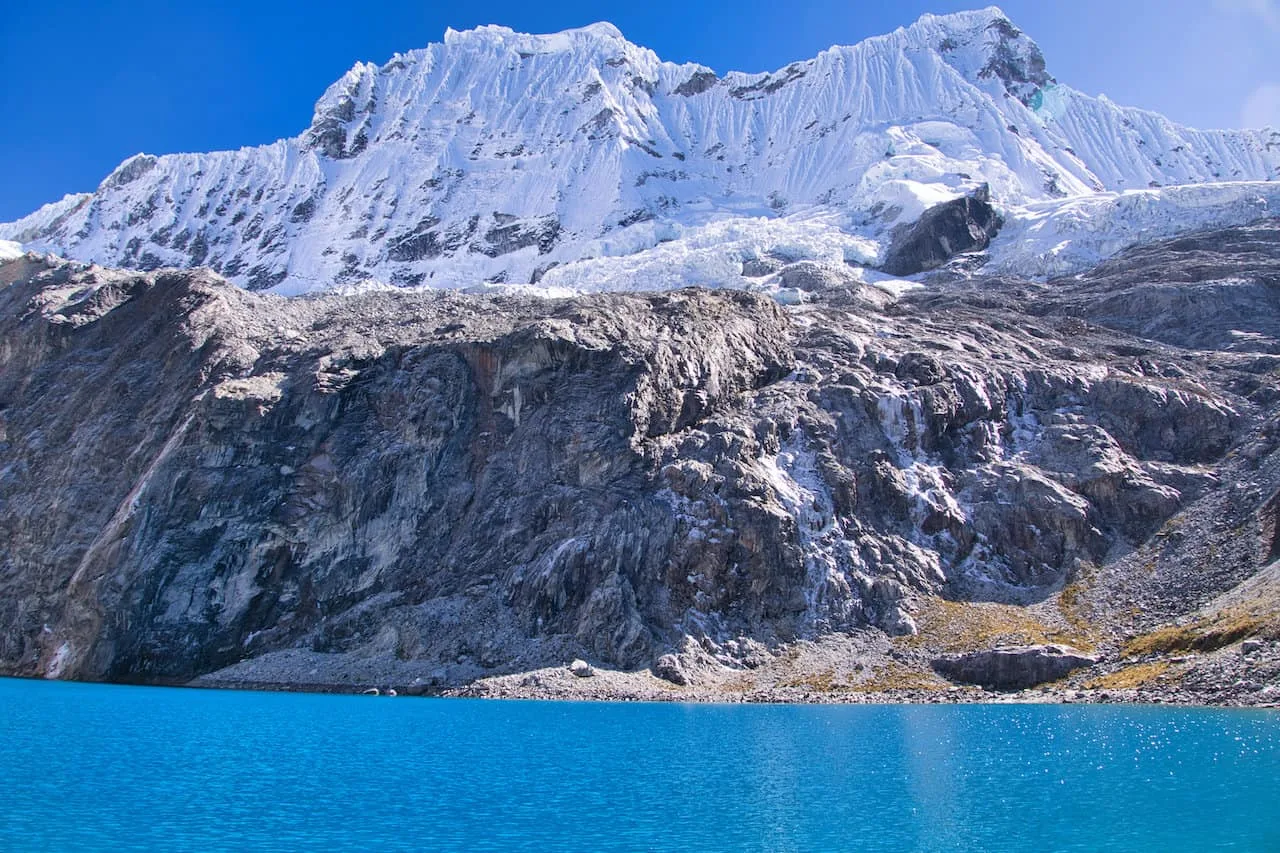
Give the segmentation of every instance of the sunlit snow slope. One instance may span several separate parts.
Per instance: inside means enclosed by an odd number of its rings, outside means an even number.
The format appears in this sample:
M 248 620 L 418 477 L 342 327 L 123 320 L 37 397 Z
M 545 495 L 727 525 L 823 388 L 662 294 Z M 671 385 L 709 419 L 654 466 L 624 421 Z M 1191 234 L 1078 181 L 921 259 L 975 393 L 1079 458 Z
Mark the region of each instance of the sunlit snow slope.
M 910 27 L 765 74 L 716 75 L 704 66 L 667 64 L 605 23 L 552 35 L 523 35 L 496 26 L 446 34 L 443 43 L 394 57 L 384 65 L 358 64 L 321 97 L 310 127 L 296 138 L 232 152 L 132 157 L 90 194 L 68 197 L 0 229 L 0 238 L 79 259 L 135 268 L 208 265 L 242 285 L 293 293 L 373 279 L 391 284 L 465 287 L 488 281 L 582 289 L 738 283 L 744 263 L 762 253 L 875 265 L 893 225 L 914 219 L 925 207 L 987 184 L 1021 244 L 1004 235 L 992 248 L 994 257 L 1050 273 L 1114 248 L 1103 238 L 1064 248 L 1060 232 L 1110 228 L 1109 216 L 1139 216 L 1127 228 L 1146 234 L 1148 212 L 1168 228 L 1241 215 L 1240 198 L 1265 213 L 1279 208 L 1280 143 L 1276 131 L 1200 131 L 1078 92 L 1051 78 L 1038 47 L 993 7 L 982 11 L 922 18 Z M 1243 181 L 1215 191 L 1207 215 L 1193 202 L 1166 202 L 1162 186 Z M 1120 202 L 1137 188 L 1151 204 Z

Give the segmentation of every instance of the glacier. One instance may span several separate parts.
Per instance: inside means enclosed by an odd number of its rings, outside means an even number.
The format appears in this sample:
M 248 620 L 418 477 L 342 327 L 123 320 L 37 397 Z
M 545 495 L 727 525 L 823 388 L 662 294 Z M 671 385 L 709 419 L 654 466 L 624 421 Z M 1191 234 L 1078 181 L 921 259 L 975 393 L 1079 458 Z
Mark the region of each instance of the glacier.
M 243 287 L 292 295 L 325 289 L 519 287 L 545 293 L 663 289 L 691 285 L 787 290 L 760 262 L 772 258 L 846 267 L 863 282 L 886 281 L 876 270 L 896 230 L 931 206 L 987 187 L 1006 224 L 988 250 L 990 268 L 1047 277 L 1075 272 L 1138 242 L 1196 228 L 1240 225 L 1280 209 L 1280 130 L 1192 130 L 1156 114 L 1080 93 L 1051 76 L 1039 47 L 997 8 L 923 17 L 908 27 L 766 73 L 719 75 L 702 65 L 669 63 L 604 23 L 550 35 L 528 35 L 497 26 L 446 32 L 442 43 L 395 56 L 381 66 L 359 62 L 321 96 L 309 127 L 296 137 L 236 151 L 131 157 L 90 193 L 70 195 L 0 229 L 0 239 L 83 261 L 137 269 L 207 266 Z

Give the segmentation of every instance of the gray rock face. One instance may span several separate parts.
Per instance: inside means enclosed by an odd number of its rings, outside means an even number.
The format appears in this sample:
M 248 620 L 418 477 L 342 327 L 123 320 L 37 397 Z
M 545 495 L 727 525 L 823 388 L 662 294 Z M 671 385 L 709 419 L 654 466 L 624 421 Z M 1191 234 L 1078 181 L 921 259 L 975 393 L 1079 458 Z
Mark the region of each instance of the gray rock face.
M 934 664 L 936 669 L 949 679 L 999 690 L 1017 690 L 1060 679 L 1076 669 L 1097 663 L 1100 658 L 1056 643 L 1030 646 L 997 648 L 992 650 L 939 659 Z
M 994 44 L 989 59 L 979 73 L 979 77 L 996 77 L 1004 83 L 1007 93 L 1019 99 L 1024 105 L 1032 106 L 1045 85 L 1056 81 L 1047 73 L 1044 57 L 1037 46 L 1023 38 L 1021 32 L 1008 19 L 998 18 L 988 25 L 987 30 L 994 35 Z
M 1273 309 L 1280 297 L 1280 230 L 1265 227 L 1206 231 L 1124 253 L 1075 278 L 1059 295 L 1042 306 L 1041 310 L 1072 311 L 1083 319 L 1131 333 L 1138 337 L 1197 349 L 1280 355 L 1280 313 Z M 1161 271 L 1158 279 L 1144 272 L 1154 267 Z M 1232 259 L 1229 267 L 1223 264 L 1224 256 Z
M 802 261 L 785 266 L 779 274 L 778 282 L 781 287 L 792 288 L 807 292 L 815 292 L 836 287 L 855 285 L 857 280 L 852 271 L 845 267 L 811 261 Z
M 646 663 L 659 638 L 652 615 L 669 612 L 660 584 L 672 550 L 673 512 L 662 496 L 654 443 L 722 410 L 742 394 L 780 380 L 792 367 L 781 311 L 768 300 L 743 294 L 688 293 L 561 303 L 548 314 L 546 302 L 427 296 L 408 302 L 379 295 L 309 303 L 256 299 L 207 274 L 123 275 L 28 263 L 35 276 L 4 289 L 4 421 L 5 589 L 11 592 L 3 655 L 24 670 L 99 678 L 183 680 L 263 651 L 299 644 L 318 652 L 384 654 L 483 667 L 508 665 L 532 638 L 550 638 L 548 656 L 567 645 L 618 665 Z M 791 592 L 764 584 L 752 605 L 764 619 L 785 619 Z M 743 561 L 743 584 L 769 577 L 760 558 Z M 66 392 L 68 406 L 51 409 L 48 395 Z
M 1138 600 L 1152 612 L 1185 613 L 1247 577 L 1271 541 L 1199 553 L 1212 536 L 1176 537 L 1169 522 L 1190 512 L 1242 532 L 1280 486 L 1270 462 L 1280 438 L 1280 405 L 1268 379 L 1279 366 L 1268 350 L 1276 315 L 1265 287 L 1242 290 L 1236 331 L 1261 344 L 1244 350 L 1188 321 L 1148 315 L 1169 287 L 1203 288 L 1268 270 L 1280 257 L 1274 221 L 1191 244 L 1173 241 L 1079 278 L 1044 285 L 996 278 L 943 282 L 896 303 L 848 281 L 788 310 L 752 293 L 695 291 L 561 299 L 404 292 L 289 300 L 245 293 L 206 271 L 125 273 L 31 256 L 0 266 L 0 600 L 0 672 L 161 683 L 269 663 L 276 682 L 330 687 L 375 670 L 433 688 L 581 659 L 688 680 L 675 649 L 708 667 L 757 665 L 761 650 L 830 632 L 876 630 L 898 635 L 916 632 L 921 604 L 940 594 L 959 601 L 1042 603 L 1084 571 L 1103 571 L 1122 603 L 1093 617 L 1108 627 Z M 1101 275 L 1124 297 L 1084 320 Z M 1158 548 L 1158 573 L 1123 561 L 1144 548 Z M 1135 337 L 1134 322 L 1161 323 L 1161 339 Z M 1185 275 L 1186 251 L 1201 252 L 1196 276 Z M 1258 485 L 1237 491 L 1243 465 Z
M 989 189 L 985 184 L 972 195 L 955 199 L 930 208 L 914 223 L 903 228 L 902 232 L 897 234 L 882 264 L 882 269 L 892 275 L 910 275 L 935 269 L 958 254 L 985 249 L 1001 227 L 1001 219 L 990 203 Z
M 664 654 L 654 662 L 653 669 L 654 675 L 663 680 L 679 686 L 688 686 L 689 678 L 678 656 L 674 654 Z

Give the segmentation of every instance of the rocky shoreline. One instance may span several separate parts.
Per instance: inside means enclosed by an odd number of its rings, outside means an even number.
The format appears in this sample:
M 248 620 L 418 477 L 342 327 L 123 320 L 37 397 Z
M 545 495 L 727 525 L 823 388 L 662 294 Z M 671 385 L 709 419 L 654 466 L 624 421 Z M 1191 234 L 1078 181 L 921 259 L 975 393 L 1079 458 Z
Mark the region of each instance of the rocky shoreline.
M 536 686 L 478 684 L 455 688 L 405 688 L 403 692 L 394 687 L 341 688 L 331 685 L 312 685 L 301 683 L 278 683 L 219 682 L 208 678 L 183 686 L 201 689 L 223 689 L 358 695 L 405 698 L 449 698 L 524 701 L 661 702 L 700 704 L 861 704 L 925 705 L 948 704 L 1081 704 L 1104 705 L 1164 705 L 1194 707 L 1280 709 L 1280 689 L 1253 684 L 1242 688 L 1226 688 L 1204 693 L 1168 688 L 1097 690 L 1052 687 L 1005 692 L 955 686 L 940 690 L 895 690 L 858 693 L 827 693 L 788 689 L 777 689 L 738 693 L 696 689 L 674 691 L 659 687 L 608 686 L 583 689 L 567 683 Z
M 928 669 L 923 657 L 894 656 L 877 647 L 876 637 L 834 636 L 786 649 L 753 671 L 708 667 L 699 672 L 692 683 L 678 686 L 649 670 L 619 671 L 578 662 L 524 672 L 485 676 L 463 684 L 437 684 L 439 675 L 412 676 L 412 668 L 395 671 L 389 661 L 367 660 L 363 671 L 346 680 L 332 670 L 328 681 L 309 682 L 317 668 L 263 667 L 261 661 L 197 678 L 188 687 L 358 694 L 553 701 L 833 704 L 926 704 L 1015 703 L 1123 704 L 1269 708 L 1280 707 L 1280 642 L 1239 644 L 1208 654 L 1105 661 L 1059 680 L 1020 690 L 998 690 L 949 682 Z M 851 661 L 838 676 L 830 665 L 840 660 Z M 886 677 L 918 686 L 886 687 Z

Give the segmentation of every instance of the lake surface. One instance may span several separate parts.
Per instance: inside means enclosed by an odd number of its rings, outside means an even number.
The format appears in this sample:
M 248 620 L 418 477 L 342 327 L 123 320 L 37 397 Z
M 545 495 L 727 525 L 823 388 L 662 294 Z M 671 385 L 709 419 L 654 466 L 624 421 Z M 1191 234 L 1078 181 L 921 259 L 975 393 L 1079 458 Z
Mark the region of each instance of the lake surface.
M 230 692 L 0 680 L 0 850 L 377 850 L 1006 851 L 1280 850 L 1280 712 L 1083 706 L 732 706 L 481 701 Z

